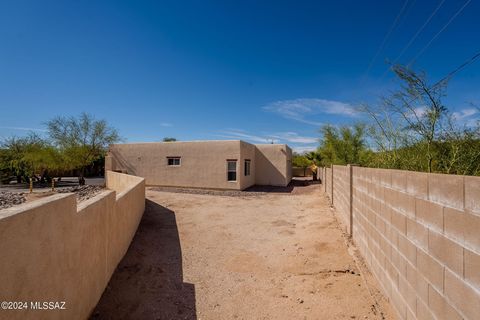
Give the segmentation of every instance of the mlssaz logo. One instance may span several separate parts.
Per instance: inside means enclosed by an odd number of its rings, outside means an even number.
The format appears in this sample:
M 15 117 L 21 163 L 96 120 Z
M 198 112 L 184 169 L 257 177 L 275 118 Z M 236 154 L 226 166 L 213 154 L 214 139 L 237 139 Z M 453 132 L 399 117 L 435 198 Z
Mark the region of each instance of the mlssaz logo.
M 65 302 L 64 301 L 58 302 L 51 302 L 53 301 L 48 302 L 44 301 L 44 302 L 37 301 L 35 302 L 31 302 L 31 304 L 30 309 L 35 310 L 66 310 Z

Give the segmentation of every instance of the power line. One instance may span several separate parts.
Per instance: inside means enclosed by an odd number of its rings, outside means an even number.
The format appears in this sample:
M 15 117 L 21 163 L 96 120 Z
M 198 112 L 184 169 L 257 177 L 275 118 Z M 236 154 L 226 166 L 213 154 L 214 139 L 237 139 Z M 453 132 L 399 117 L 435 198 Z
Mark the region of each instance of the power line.
M 450 72 L 444 77 L 435 84 L 434 87 L 441 84 L 441 83 L 450 79 L 457 73 L 468 66 L 469 65 L 476 61 L 479 57 L 480 59 L 480 51 L 479 51 L 469 59 Z
M 384 38 L 381 44 L 377 50 L 368 67 L 365 73 L 365 76 L 367 76 L 374 64 L 379 54 L 380 54 L 397 25 L 406 8 L 409 1 L 410 0 L 405 0 L 403 5 L 400 11 L 397 15 L 390 28 Z
M 433 89 L 445 82 L 451 79 L 454 75 L 473 63 L 479 58 L 480 58 L 480 51 L 476 53 L 470 58 L 464 62 L 456 68 L 448 73 L 448 74 L 438 81 L 432 86 L 431 85 L 431 89 Z M 418 94 L 407 103 L 411 103 L 418 99 L 420 95 Z
M 442 6 L 446 0 L 441 0 L 437 6 L 424 23 L 417 31 L 400 53 L 394 60 L 391 64 L 395 64 L 403 55 L 413 43 L 423 30 L 426 27 Z M 382 80 L 386 74 L 390 69 L 391 68 L 387 68 L 383 74 L 381 78 Z
M 408 63 L 409 66 L 413 64 L 429 47 L 438 36 L 448 27 L 451 23 L 464 9 L 471 1 L 472 0 L 467 0 L 464 4 L 450 19 L 434 36 L 427 44 L 424 48 L 422 48 L 418 54 Z

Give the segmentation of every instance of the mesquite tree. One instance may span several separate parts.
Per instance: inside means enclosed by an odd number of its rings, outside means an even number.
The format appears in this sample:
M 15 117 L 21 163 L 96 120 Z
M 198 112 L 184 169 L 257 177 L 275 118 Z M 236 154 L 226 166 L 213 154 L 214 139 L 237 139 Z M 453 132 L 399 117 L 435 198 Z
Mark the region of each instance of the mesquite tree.
M 85 184 L 84 173 L 86 167 L 90 165 L 96 160 L 105 155 L 109 145 L 120 140 L 117 130 L 109 126 L 105 120 L 97 120 L 92 116 L 83 112 L 79 117 L 57 117 L 51 120 L 46 123 L 49 135 L 53 143 L 62 153 L 67 164 L 72 168 L 78 170 L 79 185 Z

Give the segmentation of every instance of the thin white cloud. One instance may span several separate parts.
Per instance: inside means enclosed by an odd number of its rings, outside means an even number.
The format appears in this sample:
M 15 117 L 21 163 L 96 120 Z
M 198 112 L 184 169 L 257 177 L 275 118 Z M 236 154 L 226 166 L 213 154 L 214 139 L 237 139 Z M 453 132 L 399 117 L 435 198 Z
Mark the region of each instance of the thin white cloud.
M 276 143 L 280 142 L 276 139 L 273 139 L 273 137 L 254 135 L 238 129 L 229 129 L 231 130 L 226 130 L 220 131 L 220 134 L 215 134 L 215 136 L 232 139 L 236 139 L 245 140 L 257 143 L 269 143 L 273 142 Z
M 272 135 L 270 135 L 274 138 L 285 141 L 293 143 L 310 144 L 319 142 L 317 137 L 301 136 L 298 133 L 294 132 L 282 132 L 284 133 L 279 133 Z
M 269 104 L 263 107 L 263 110 L 270 112 L 276 113 L 287 119 L 290 119 L 317 126 L 322 125 L 322 122 L 312 120 L 307 117 L 322 114 L 327 114 L 351 117 L 355 116 L 359 113 L 351 104 L 343 102 L 331 100 L 311 98 L 299 98 L 299 99 L 276 101 Z
M 17 131 L 34 131 L 43 132 L 47 132 L 47 130 L 45 129 L 38 128 L 20 127 L 1 126 L 0 126 L 0 129 L 19 130 Z
M 239 129 L 227 129 L 225 130 L 219 131 L 219 134 L 215 134 L 215 136 L 224 138 L 233 139 L 237 139 L 244 140 L 255 143 L 284 143 L 301 144 L 306 145 L 311 144 L 318 145 L 318 138 L 314 137 L 306 136 L 302 136 L 295 132 L 287 132 L 267 133 L 260 135 L 252 134 L 243 130 Z M 312 146 L 311 148 L 317 148 Z
M 173 124 L 165 122 L 160 123 L 160 126 L 165 127 L 172 127 L 173 125 Z
M 463 109 L 459 111 L 455 112 L 454 111 L 452 115 L 455 119 L 459 120 L 463 120 L 477 114 L 478 112 L 478 110 L 474 108 L 466 108 L 468 109 Z
M 313 151 L 317 150 L 317 146 L 291 146 L 293 151 L 299 154 L 303 154 L 304 153 Z

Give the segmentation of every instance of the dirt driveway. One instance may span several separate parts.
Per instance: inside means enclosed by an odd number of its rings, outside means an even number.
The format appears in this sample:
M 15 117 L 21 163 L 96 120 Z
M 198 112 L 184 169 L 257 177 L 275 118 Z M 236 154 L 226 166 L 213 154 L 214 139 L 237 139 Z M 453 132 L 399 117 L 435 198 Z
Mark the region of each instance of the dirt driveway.
M 349 254 L 354 248 L 348 248 L 326 199 L 320 190 L 320 184 L 297 188 L 288 193 L 273 193 L 243 196 L 200 195 L 147 190 L 147 208 L 135 238 L 127 254 L 118 267 L 92 316 L 95 319 L 384 319 L 392 319 L 393 315 L 389 305 L 378 292 L 375 281 Z

